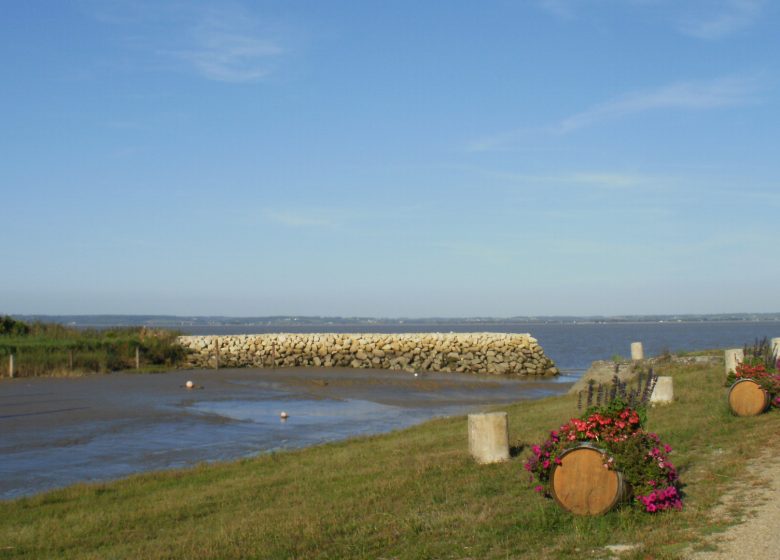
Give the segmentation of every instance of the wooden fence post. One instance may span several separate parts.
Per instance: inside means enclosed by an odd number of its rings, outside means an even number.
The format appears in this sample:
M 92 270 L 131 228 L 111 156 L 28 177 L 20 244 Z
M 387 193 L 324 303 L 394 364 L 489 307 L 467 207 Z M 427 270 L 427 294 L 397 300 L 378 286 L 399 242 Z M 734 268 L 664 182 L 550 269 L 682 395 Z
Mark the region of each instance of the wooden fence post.
M 140 347 L 137 346 L 135 349 L 135 368 L 136 370 L 140 370 Z
M 10 353 L 9 358 L 9 375 L 12 379 L 15 375 L 14 370 L 14 355 Z

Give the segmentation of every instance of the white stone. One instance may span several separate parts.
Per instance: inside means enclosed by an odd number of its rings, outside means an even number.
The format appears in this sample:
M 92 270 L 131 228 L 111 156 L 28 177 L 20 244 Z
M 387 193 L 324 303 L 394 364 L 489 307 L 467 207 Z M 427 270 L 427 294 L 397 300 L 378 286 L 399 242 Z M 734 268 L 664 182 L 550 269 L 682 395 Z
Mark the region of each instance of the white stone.
M 468 432 L 469 452 L 479 463 L 484 464 L 505 461 L 509 459 L 508 427 L 508 417 L 506 412 L 495 412 L 491 413 L 472 414 L 468 415 Z
M 737 364 L 741 363 L 744 359 L 744 351 L 742 348 L 726 349 L 724 354 L 725 366 L 725 370 L 727 374 L 731 372 L 735 372 Z
M 672 403 L 674 398 L 673 383 L 673 378 L 670 376 L 659 376 L 656 383 L 650 398 L 651 405 L 662 404 L 668 404 Z
M 644 355 L 642 342 L 631 342 L 631 360 L 644 360 Z

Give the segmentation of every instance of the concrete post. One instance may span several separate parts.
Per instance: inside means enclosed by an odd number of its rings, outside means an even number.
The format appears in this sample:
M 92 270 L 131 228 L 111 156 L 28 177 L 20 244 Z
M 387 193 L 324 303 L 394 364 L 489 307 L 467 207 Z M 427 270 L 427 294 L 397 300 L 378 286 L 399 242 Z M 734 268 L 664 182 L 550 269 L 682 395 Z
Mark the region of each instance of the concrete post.
M 650 398 L 650 405 L 665 404 L 669 404 L 673 402 L 674 395 L 673 386 L 673 378 L 670 376 L 659 376 L 656 383 Z
M 644 360 L 644 355 L 642 342 L 631 342 L 631 359 L 636 361 L 637 360 Z
M 777 338 L 772 338 L 770 341 L 770 347 L 773 351 L 774 352 L 774 356 L 778 359 L 780 359 L 780 337 L 775 337 Z
M 493 412 L 495 413 L 468 414 L 468 427 L 469 451 L 478 463 L 484 464 L 505 461 L 509 459 L 508 427 L 508 417 L 506 412 Z
M 14 355 L 10 353 L 9 358 L 9 377 L 13 378 L 15 374 L 14 369 Z
M 744 359 L 744 350 L 741 348 L 735 348 L 733 349 L 727 349 L 724 356 L 725 362 L 725 370 L 727 374 L 730 372 L 735 372 L 737 364 L 742 362 Z

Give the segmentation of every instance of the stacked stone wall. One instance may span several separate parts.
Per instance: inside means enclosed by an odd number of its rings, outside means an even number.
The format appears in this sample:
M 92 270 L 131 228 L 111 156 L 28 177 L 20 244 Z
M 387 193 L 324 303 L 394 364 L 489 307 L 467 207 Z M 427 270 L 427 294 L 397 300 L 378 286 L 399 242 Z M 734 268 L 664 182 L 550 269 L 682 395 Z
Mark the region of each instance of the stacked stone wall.
M 317 333 L 313 334 L 275 334 L 178 337 L 180 343 L 190 351 L 188 362 L 191 367 L 207 368 L 220 367 L 342 367 L 387 369 L 414 372 L 459 372 L 504 375 L 529 375 L 552 376 L 558 374 L 558 370 L 534 338 L 527 334 L 477 333 L 344 334 L 338 333 Z

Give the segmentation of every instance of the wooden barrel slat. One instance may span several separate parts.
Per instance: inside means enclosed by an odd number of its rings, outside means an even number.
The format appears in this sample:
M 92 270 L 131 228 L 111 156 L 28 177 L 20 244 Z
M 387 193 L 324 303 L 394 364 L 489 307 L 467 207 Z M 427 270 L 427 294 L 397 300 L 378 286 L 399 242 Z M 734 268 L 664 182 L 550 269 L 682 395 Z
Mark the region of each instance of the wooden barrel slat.
M 738 416 L 755 416 L 762 413 L 769 407 L 770 401 L 770 395 L 758 383 L 751 379 L 739 379 L 729 388 L 728 399 L 729 405 L 734 414 Z
M 554 468 L 551 475 L 552 494 L 557 503 L 566 510 L 579 515 L 600 515 L 612 509 L 629 493 L 621 472 L 609 469 L 604 466 L 607 457 L 603 451 L 589 446 L 582 446 L 567 450 L 560 457 L 562 463 Z

